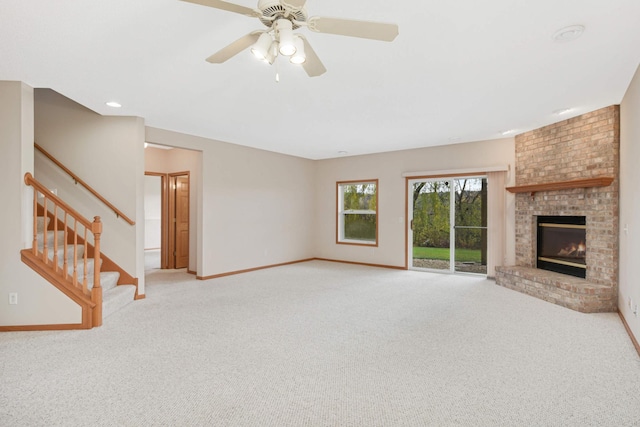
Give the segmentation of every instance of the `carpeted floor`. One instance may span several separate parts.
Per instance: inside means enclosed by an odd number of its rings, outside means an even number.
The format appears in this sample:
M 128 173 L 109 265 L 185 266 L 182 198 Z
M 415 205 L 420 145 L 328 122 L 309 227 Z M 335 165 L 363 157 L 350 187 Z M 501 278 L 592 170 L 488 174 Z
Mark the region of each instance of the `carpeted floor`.
M 409 271 L 398 271 L 315 261 L 200 282 L 184 272 L 154 271 L 146 277 L 146 299 L 131 304 L 111 316 L 103 327 L 88 331 L 17 333 L 0 333 L 0 426 L 513 426 L 640 426 L 640 360 L 616 314 L 582 314 L 508 290 L 481 278 Z

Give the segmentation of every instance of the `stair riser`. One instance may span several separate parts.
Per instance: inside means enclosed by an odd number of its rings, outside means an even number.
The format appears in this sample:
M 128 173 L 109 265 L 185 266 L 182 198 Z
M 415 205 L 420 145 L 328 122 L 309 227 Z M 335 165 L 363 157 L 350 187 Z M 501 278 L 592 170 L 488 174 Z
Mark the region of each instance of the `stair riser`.
M 134 301 L 135 295 L 135 286 L 131 285 L 123 285 L 109 291 L 105 291 L 103 294 L 103 319 L 109 316 L 118 310 Z

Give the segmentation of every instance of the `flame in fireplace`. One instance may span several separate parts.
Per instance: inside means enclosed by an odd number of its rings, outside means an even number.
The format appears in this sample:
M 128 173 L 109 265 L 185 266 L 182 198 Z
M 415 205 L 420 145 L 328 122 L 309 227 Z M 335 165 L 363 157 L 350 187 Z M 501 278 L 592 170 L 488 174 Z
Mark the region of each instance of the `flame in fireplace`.
M 586 247 L 584 243 L 585 242 L 581 242 L 577 244 L 575 243 L 571 243 L 564 248 L 559 251 L 557 255 L 567 257 L 567 256 L 580 257 L 584 257 L 586 254 Z

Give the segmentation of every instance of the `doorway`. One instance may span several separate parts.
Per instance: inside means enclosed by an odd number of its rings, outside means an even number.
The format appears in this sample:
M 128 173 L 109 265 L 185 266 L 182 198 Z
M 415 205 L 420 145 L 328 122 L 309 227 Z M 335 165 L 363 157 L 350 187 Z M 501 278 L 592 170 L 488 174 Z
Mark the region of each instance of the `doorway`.
M 464 177 L 420 178 L 408 179 L 408 218 L 409 222 L 408 239 L 408 268 L 418 270 L 428 270 L 453 273 L 457 272 L 487 274 L 487 176 L 462 176 Z
M 146 172 L 145 183 L 145 270 L 157 268 L 166 269 L 189 268 L 189 240 L 190 218 L 189 214 L 190 188 L 190 172 L 164 173 Z
M 167 229 L 165 224 L 167 213 L 166 197 L 167 179 L 166 174 L 161 173 L 145 172 L 144 204 L 145 208 L 145 270 L 162 269 L 167 269 L 166 243 L 167 239 Z

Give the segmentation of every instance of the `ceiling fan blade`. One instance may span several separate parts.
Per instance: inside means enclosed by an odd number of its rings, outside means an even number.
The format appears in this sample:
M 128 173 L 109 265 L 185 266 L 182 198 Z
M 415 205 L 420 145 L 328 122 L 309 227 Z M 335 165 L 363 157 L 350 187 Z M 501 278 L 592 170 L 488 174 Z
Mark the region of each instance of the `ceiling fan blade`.
M 395 24 L 350 20 L 337 18 L 317 17 L 310 17 L 307 22 L 309 29 L 316 32 L 333 34 L 370 39 L 385 41 L 393 41 L 398 34 L 398 26 Z
M 305 71 L 309 77 L 314 77 L 319 76 L 323 74 L 327 71 L 326 69 L 315 52 L 311 47 L 307 40 L 303 35 L 299 35 L 302 39 L 304 43 L 304 48 L 305 52 L 306 60 L 302 65 Z
M 207 62 L 219 64 L 228 60 L 250 46 L 256 43 L 262 31 L 255 31 L 244 36 L 230 44 L 206 59 Z
M 244 15 L 252 17 L 257 17 L 262 15 L 262 13 L 256 9 L 251 8 L 227 2 L 220 0 L 181 0 L 183 1 L 198 4 L 215 8 Z
M 301 9 L 305 6 L 306 2 L 306 0 L 280 0 L 280 3 L 284 6 L 291 9 L 296 11 Z

